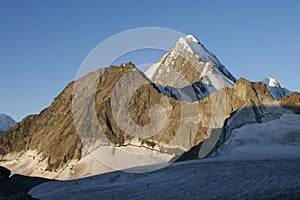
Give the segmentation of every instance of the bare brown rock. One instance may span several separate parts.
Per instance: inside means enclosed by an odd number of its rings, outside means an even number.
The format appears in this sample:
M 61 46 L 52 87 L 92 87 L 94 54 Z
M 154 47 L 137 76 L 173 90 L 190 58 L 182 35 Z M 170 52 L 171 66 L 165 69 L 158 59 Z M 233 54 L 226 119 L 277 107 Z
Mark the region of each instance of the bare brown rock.
M 295 92 L 287 96 L 283 97 L 283 99 L 281 101 L 281 106 L 284 106 L 282 107 L 287 108 L 293 111 L 298 114 L 300 114 L 300 94 L 297 92 Z

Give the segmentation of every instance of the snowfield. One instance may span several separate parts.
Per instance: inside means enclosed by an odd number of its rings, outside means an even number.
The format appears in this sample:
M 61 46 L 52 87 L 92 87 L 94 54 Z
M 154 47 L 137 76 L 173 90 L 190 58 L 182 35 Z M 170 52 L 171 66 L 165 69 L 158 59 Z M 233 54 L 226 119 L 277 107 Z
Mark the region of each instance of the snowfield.
M 248 124 L 239 128 L 233 130 L 229 139 L 213 154 L 218 160 L 233 161 L 261 160 L 282 159 L 300 159 L 300 115 L 292 114 L 282 114 L 279 119 L 272 120 L 267 122 L 261 123 Z M 300 165 L 299 167 L 299 174 L 300 172 Z
M 34 197 L 42 199 L 300 199 L 300 174 L 299 170 L 300 164 L 300 160 L 286 160 L 235 162 L 205 162 L 198 160 L 185 162 L 172 164 L 168 167 L 161 170 L 149 173 L 133 174 L 118 171 L 110 173 L 87 178 L 69 181 L 45 183 L 35 187 L 29 192 Z
M 269 122 L 248 124 L 233 130 L 231 135 L 227 141 L 209 158 L 177 163 L 172 164 L 160 170 L 148 173 L 135 174 L 118 171 L 86 178 L 68 181 L 57 181 L 45 183 L 32 188 L 29 193 L 34 197 L 41 199 L 300 199 L 300 115 L 292 114 L 282 114 L 281 116 Z

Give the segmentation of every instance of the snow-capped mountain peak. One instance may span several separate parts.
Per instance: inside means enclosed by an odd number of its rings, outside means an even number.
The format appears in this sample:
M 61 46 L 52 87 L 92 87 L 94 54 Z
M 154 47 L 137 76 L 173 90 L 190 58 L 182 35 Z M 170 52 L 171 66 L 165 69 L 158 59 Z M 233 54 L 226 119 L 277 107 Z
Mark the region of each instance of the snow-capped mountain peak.
M 218 65 L 220 64 L 220 62 L 213 53 L 212 53 L 206 49 L 204 45 L 200 43 L 200 42 L 195 36 L 191 35 L 187 35 L 186 37 L 179 38 L 178 43 L 182 44 L 190 53 L 197 54 L 199 57 L 200 61 L 205 62 L 212 62 Z M 183 48 L 179 45 L 176 45 L 175 48 Z
M 198 39 L 193 35 L 187 35 L 185 38 L 185 39 L 196 43 L 200 43 Z
M 274 78 L 270 77 L 266 78 L 263 80 L 263 83 L 267 85 L 268 86 L 274 87 L 285 88 L 285 86 L 279 82 L 279 81 Z
M 145 75 L 153 82 L 163 87 L 159 87 L 163 93 L 171 97 L 176 96 L 177 99 L 188 101 L 194 101 L 202 99 L 208 96 L 213 92 L 226 87 L 232 88 L 237 79 L 221 64 L 221 63 L 213 53 L 206 49 L 204 45 L 200 43 L 196 37 L 192 35 L 187 35 L 187 36 L 179 38 L 171 50 L 158 62 L 149 67 L 145 72 Z
M 281 99 L 285 96 L 286 96 L 292 93 L 290 90 L 286 89 L 284 85 L 274 78 L 270 77 L 266 78 L 262 81 L 266 86 L 267 86 L 270 91 L 271 94 L 274 98 Z

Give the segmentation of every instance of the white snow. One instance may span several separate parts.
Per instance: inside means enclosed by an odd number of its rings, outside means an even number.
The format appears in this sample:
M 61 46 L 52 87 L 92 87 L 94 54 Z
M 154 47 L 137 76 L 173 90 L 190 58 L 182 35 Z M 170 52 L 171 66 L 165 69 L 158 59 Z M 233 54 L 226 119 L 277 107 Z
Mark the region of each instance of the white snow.
M 219 90 L 225 87 L 233 88 L 234 84 L 231 80 L 226 77 L 222 76 L 218 73 L 214 73 L 210 71 L 205 75 L 207 76 L 210 83 L 212 83 L 208 85 L 211 86 L 211 91 L 214 91 Z
M 205 62 L 211 62 L 219 66 L 221 65 L 220 61 L 216 58 L 216 56 L 205 48 L 204 45 L 202 45 L 196 37 L 192 35 L 187 35 L 187 36 L 183 38 L 183 37 L 178 40 L 178 42 L 182 43 L 185 47 L 187 49 L 192 53 L 199 55 L 200 59 L 200 61 Z
M 191 35 L 187 35 L 185 38 L 186 40 L 191 41 L 195 43 L 199 43 L 199 41 L 195 36 Z
M 117 170 L 125 170 L 132 167 L 151 165 L 161 163 L 167 163 L 172 159 L 173 155 L 162 153 L 156 150 L 151 150 L 145 147 L 128 145 L 119 147 L 109 146 L 102 146 L 88 154 L 83 152 L 84 156 L 79 160 L 73 160 L 69 161 L 66 167 L 52 172 L 45 169 L 48 167 L 47 160 L 49 160 L 35 150 L 34 151 L 30 150 L 19 154 L 13 153 L 7 155 L 0 161 L 0 165 L 11 170 L 12 174 L 20 174 L 30 176 L 35 176 L 60 180 L 67 180 L 95 175 Z
M 102 173 L 108 172 L 113 170 L 107 167 L 98 161 L 91 155 L 87 155 L 80 160 L 71 160 L 65 168 L 50 172 L 50 171 L 46 170 L 47 166 L 48 166 L 47 162 L 47 158 L 44 158 L 42 154 L 39 154 L 36 150 L 32 151 L 31 149 L 27 151 L 20 154 L 13 153 L 8 155 L 0 161 L 0 165 L 7 168 L 11 170 L 12 174 L 20 174 L 28 176 L 34 176 L 60 180 L 68 180 L 77 178 L 82 177 L 90 176 Z
M 277 80 L 271 77 L 267 77 L 269 78 L 265 78 L 262 82 L 268 86 L 275 87 L 284 88 L 286 87 Z
M 115 172 L 76 180 L 59 182 L 57 181 L 44 183 L 33 188 L 28 192 L 34 197 L 42 200 L 53 199 L 130 199 L 156 199 L 160 200 L 167 199 L 279 199 L 297 199 L 297 193 L 299 196 L 300 178 L 299 170 L 300 160 L 292 160 L 272 161 L 235 162 L 204 162 L 200 160 L 177 163 L 173 164 L 161 170 L 149 173 L 137 174 L 133 174 L 121 172 Z
M 92 154 L 99 162 L 106 166 L 110 166 L 114 170 L 124 170 L 135 167 L 158 164 L 161 163 L 168 163 L 172 159 L 173 155 L 145 148 L 141 146 L 134 146 L 129 145 L 125 146 L 118 147 L 110 146 L 102 146 L 95 150 Z M 136 173 L 140 173 L 140 171 L 136 171 Z
M 219 72 L 212 72 L 212 71 L 205 68 L 203 72 L 206 75 L 203 75 L 204 79 L 202 81 L 201 79 L 201 84 L 205 87 L 207 91 L 203 92 L 198 89 L 200 88 L 195 87 L 196 91 L 192 89 L 192 84 L 186 85 L 185 87 L 179 88 L 168 88 L 170 89 L 175 93 L 177 98 L 182 101 L 191 102 L 195 101 L 200 100 L 208 96 L 212 93 L 225 87 L 233 88 L 234 84 L 231 80 L 224 76 Z M 170 91 L 166 91 L 165 87 L 159 87 L 160 91 L 166 95 L 171 97 Z
M 162 86 L 160 90 L 165 94 L 170 95 L 168 91 L 163 91 L 164 87 L 163 86 L 172 86 L 174 92 L 178 95 L 178 99 L 189 102 L 202 99 L 207 96 L 216 91 L 225 87 L 232 88 L 236 80 L 232 75 L 220 62 L 216 57 L 203 46 L 195 36 L 191 35 L 186 35 L 188 36 L 179 38 L 175 45 L 168 54 L 164 55 L 164 57 L 158 62 L 149 67 L 145 72 L 146 76 L 155 83 Z M 192 93 L 193 89 L 188 89 L 193 85 L 189 82 L 185 84 L 184 76 L 175 72 L 172 68 L 176 62 L 177 56 L 184 58 L 186 62 L 190 63 L 195 69 L 199 71 L 201 75 L 199 79 L 194 82 L 201 82 L 201 86 L 202 85 L 209 90 L 204 93 L 198 90 Z M 164 62 L 162 65 L 162 60 Z
M 145 72 L 144 72 L 147 77 L 151 80 L 153 76 L 156 72 L 160 64 L 158 63 L 156 63 L 150 66 L 150 67 L 145 70 Z
M 231 82 L 235 82 L 236 80 L 231 74 L 220 62 L 215 55 L 204 47 L 205 46 L 201 44 L 198 39 L 197 39 L 193 36 L 189 35 L 184 38 L 181 38 L 177 41 L 181 43 L 185 46 L 186 50 L 187 49 L 191 52 L 197 54 L 202 62 L 212 62 L 216 71 L 219 71 L 225 74 L 226 78 L 231 80 Z
M 292 93 L 292 92 L 285 88 L 286 87 L 277 80 L 275 78 L 269 77 L 270 78 L 265 78 L 262 82 L 267 86 L 271 94 L 274 98 L 281 99 L 285 96 L 286 96 Z
M 300 115 L 292 114 L 282 114 L 280 118 L 263 123 L 259 123 L 249 124 L 233 130 L 229 138 L 217 151 L 214 156 L 213 160 L 230 161 L 238 161 L 261 160 L 288 159 L 300 159 Z
M 249 124 L 233 130 L 231 136 L 213 157 L 199 160 L 188 161 L 179 163 L 174 163 L 160 170 L 149 173 L 135 174 L 127 173 L 118 171 L 77 180 L 59 182 L 57 181 L 45 183 L 32 188 L 29 192 L 33 197 L 44 199 L 95 199 L 99 198 L 104 199 L 267 199 L 297 199 L 300 194 L 300 175 L 299 171 L 300 161 L 300 115 L 292 114 L 282 114 L 280 118 L 263 123 L 259 123 Z
M 200 56 L 200 60 L 203 62 L 213 62 L 213 61 L 207 50 L 199 43 L 192 40 L 188 40 L 185 38 L 181 38 L 177 41 L 182 44 L 189 52 L 194 53 Z

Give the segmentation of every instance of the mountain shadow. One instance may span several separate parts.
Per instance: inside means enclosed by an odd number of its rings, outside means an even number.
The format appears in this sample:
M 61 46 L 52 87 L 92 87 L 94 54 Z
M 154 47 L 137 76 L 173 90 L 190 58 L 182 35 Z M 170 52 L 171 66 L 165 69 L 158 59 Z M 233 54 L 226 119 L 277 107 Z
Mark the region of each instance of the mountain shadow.
M 11 173 L 10 170 L 0 166 L 0 199 L 7 199 L 11 200 L 18 199 L 25 199 L 23 200 L 29 199 L 27 200 L 33 199 L 37 199 L 35 198 L 34 198 L 30 195 L 28 193 L 30 189 L 40 184 L 51 181 L 51 180 L 43 178 L 36 177 L 32 177 L 15 174 L 11 176 L 10 177 Z

